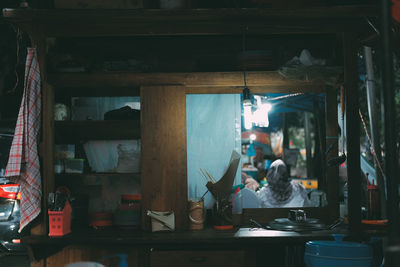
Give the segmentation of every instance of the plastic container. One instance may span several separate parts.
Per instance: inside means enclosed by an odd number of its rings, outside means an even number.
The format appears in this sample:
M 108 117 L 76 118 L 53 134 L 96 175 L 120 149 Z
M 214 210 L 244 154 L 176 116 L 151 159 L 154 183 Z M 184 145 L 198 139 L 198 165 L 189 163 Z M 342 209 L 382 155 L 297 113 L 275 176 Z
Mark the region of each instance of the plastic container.
M 64 104 L 60 103 L 56 103 L 54 106 L 54 120 L 58 121 L 62 121 L 69 120 L 70 118 L 70 111 L 68 107 Z
M 190 200 L 188 201 L 189 213 L 189 229 L 192 230 L 203 230 L 204 228 L 205 213 L 204 210 L 204 200 L 202 199 L 199 201 Z
M 368 172 L 367 174 L 367 219 L 370 220 L 376 220 L 380 219 L 380 194 L 379 189 L 377 185 L 376 186 L 373 179 L 372 184 L 369 183 L 368 176 Z
M 344 236 L 345 235 L 334 235 L 336 241 L 310 241 L 306 243 L 305 254 L 305 262 L 307 267 L 318 267 L 322 266 L 327 267 L 335 267 L 339 266 L 354 267 L 371 267 L 372 257 L 372 248 L 369 246 L 364 244 L 342 241 Z
M 65 162 L 65 172 L 68 173 L 83 173 L 84 167 L 84 159 L 66 159 Z
M 240 187 L 238 187 L 234 192 L 232 195 L 232 214 L 242 214 L 243 207 L 242 202 L 242 195 Z
M 75 158 L 75 145 L 73 144 L 59 144 L 55 145 L 55 158 L 58 159 L 71 159 Z
M 121 196 L 121 203 L 115 213 L 114 218 L 114 224 L 118 226 L 123 227 L 136 228 L 140 226 L 141 220 L 141 194 L 127 194 Z
M 127 258 L 128 260 L 128 255 L 126 254 L 110 254 L 112 255 L 108 255 L 104 257 L 103 258 L 102 262 L 106 261 L 105 260 L 114 258 L 118 257 L 120 260 L 119 265 L 118 263 L 118 267 L 128 267 Z M 107 266 L 109 266 L 108 264 Z M 113 266 L 115 266 L 114 264 Z
M 68 201 L 66 201 L 65 208 L 61 211 L 48 211 L 49 217 L 49 236 L 57 237 L 58 236 L 63 236 L 71 232 L 71 215 L 72 209 Z
M 112 226 L 113 222 L 113 213 L 109 212 L 95 212 L 97 213 L 92 213 L 90 214 L 89 225 L 95 229 L 100 229 L 106 227 Z
M 57 173 L 63 173 L 64 171 L 64 164 L 63 160 L 57 159 L 55 159 L 54 162 L 54 172 Z

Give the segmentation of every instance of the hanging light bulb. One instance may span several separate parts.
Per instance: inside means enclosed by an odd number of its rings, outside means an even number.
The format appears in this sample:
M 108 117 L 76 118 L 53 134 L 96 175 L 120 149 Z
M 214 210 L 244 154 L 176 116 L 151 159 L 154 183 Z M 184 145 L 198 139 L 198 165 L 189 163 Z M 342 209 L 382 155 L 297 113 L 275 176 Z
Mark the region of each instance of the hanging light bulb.
M 257 108 L 255 112 L 254 110 L 253 117 L 253 121 L 257 126 L 264 127 L 268 127 L 269 125 L 269 121 L 268 114 L 272 107 L 270 103 L 262 103 L 261 97 L 259 96 L 254 96 L 257 102 Z
M 251 105 L 244 105 L 243 103 L 244 113 L 244 128 L 248 130 L 252 128 L 252 116 Z
M 246 73 L 244 70 L 244 83 L 243 96 L 243 100 L 244 120 L 244 128 L 248 130 L 252 128 L 253 119 L 252 118 L 252 104 L 251 100 L 250 91 L 246 84 Z
M 244 83 L 243 96 L 244 124 L 245 129 L 248 130 L 252 128 L 253 121 L 252 110 L 252 104 L 251 100 L 250 91 L 248 87 L 247 86 L 246 75 L 246 71 L 244 68 L 243 75 Z M 246 38 L 245 40 L 246 35 L 247 27 L 246 27 L 243 33 L 242 43 L 243 53 L 245 50 L 245 46 Z

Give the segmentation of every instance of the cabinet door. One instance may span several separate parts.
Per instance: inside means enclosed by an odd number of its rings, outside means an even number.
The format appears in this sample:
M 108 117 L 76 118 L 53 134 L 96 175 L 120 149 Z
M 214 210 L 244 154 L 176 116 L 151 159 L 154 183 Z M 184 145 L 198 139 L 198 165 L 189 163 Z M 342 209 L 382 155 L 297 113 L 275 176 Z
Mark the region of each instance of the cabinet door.
M 153 267 L 177 266 L 210 267 L 219 267 L 223 266 L 236 267 L 241 267 L 245 266 L 244 257 L 245 254 L 244 251 L 228 251 L 224 250 L 214 251 L 203 250 L 201 251 L 155 251 L 151 252 L 150 261 L 150 266 Z
M 119 266 L 120 260 L 118 257 L 113 257 L 113 255 L 122 254 L 126 254 L 128 266 L 139 266 L 139 253 L 136 249 L 132 248 L 123 248 L 115 247 L 111 248 L 107 247 L 76 246 L 75 246 L 70 246 L 65 248 L 61 251 L 50 256 L 46 258 L 46 267 L 62 267 L 68 264 L 80 262 L 98 262 L 106 266 L 110 267 L 114 267 Z

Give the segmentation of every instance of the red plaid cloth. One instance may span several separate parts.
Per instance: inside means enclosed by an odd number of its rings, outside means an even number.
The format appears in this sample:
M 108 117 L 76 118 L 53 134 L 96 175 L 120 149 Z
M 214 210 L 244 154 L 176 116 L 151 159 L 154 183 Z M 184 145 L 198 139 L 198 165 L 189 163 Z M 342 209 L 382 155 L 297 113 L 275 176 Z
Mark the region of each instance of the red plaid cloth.
M 40 126 L 41 106 L 41 85 L 39 65 L 38 63 L 36 49 L 32 48 L 28 48 L 26 63 L 25 74 L 24 91 L 16 125 L 15 131 L 5 175 L 12 181 L 19 184 L 21 189 L 21 207 L 20 231 L 35 218 L 39 215 L 41 204 L 41 184 L 40 167 L 38 153 L 38 147 L 37 143 Z

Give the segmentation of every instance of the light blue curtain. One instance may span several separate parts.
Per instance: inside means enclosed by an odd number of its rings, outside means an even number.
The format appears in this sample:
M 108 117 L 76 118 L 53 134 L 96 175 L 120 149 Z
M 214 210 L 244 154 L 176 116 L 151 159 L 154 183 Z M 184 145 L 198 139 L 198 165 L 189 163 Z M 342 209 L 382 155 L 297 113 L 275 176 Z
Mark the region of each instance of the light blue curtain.
M 200 198 L 206 190 L 206 181 L 199 173 L 200 168 L 207 170 L 216 180 L 220 179 L 226 170 L 228 166 L 232 151 L 235 150 L 241 155 L 241 107 L 240 94 L 225 94 L 195 95 L 191 94 L 186 96 L 187 138 L 187 144 L 188 198 L 193 199 Z M 205 201 L 205 207 L 211 208 L 214 202 L 211 192 L 206 194 Z M 241 181 L 241 164 L 239 164 L 234 184 L 239 184 Z

